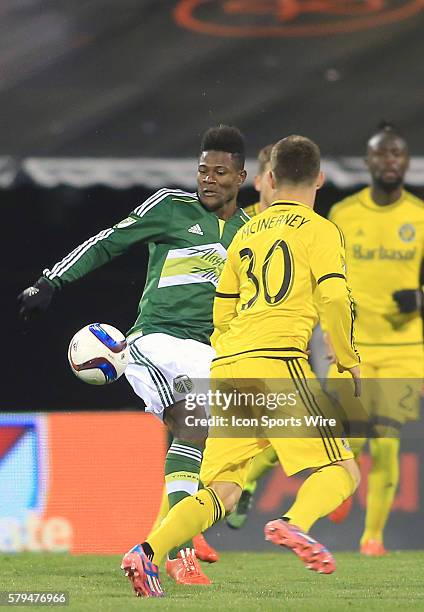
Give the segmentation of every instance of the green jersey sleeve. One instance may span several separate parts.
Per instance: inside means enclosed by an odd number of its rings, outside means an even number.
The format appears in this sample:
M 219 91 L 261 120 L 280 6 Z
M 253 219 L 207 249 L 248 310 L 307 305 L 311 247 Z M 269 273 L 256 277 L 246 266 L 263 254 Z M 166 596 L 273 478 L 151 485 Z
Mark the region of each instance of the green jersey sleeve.
M 136 243 L 145 242 L 156 242 L 165 236 L 172 217 L 173 211 L 168 189 L 161 189 L 132 211 L 130 215 L 112 227 L 101 231 L 78 246 L 51 268 L 43 270 L 43 276 L 51 282 L 57 288 L 79 279 L 123 253 Z

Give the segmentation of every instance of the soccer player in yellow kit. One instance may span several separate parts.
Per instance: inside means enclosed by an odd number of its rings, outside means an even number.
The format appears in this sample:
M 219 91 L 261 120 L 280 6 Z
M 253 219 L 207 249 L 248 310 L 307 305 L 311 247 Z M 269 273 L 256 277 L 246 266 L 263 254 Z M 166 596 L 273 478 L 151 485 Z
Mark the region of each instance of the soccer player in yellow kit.
M 272 179 L 276 199 L 266 211 L 249 221 L 233 240 L 218 284 L 214 307 L 214 333 L 211 339 L 217 354 L 211 368 L 212 381 L 233 384 L 244 380 L 249 387 L 266 389 L 267 379 L 278 379 L 283 385 L 287 380 L 298 392 L 298 401 L 287 412 L 320 415 L 325 394 L 314 396 L 311 389 L 315 377 L 307 361 L 307 345 L 317 318 L 313 300 L 314 291 L 317 285 L 335 350 L 340 371 L 349 371 L 354 380 L 357 395 L 360 387 L 359 358 L 353 343 L 353 319 L 351 303 L 344 273 L 344 251 L 342 238 L 336 226 L 313 211 L 316 192 L 324 180 L 320 167 L 320 154 L 317 145 L 302 136 L 291 136 L 280 141 L 274 146 L 271 157 Z M 309 468 L 311 473 L 300 488 L 294 503 L 280 518 L 268 523 L 265 528 L 265 539 L 294 551 L 309 569 L 330 574 L 335 568 L 334 559 L 327 549 L 307 534 L 313 524 L 335 508 L 355 490 L 359 481 L 359 471 L 349 447 L 334 432 L 331 426 L 312 428 L 313 437 L 217 437 L 212 425 L 204 454 L 201 477 L 206 487 L 176 504 L 146 542 L 136 546 L 124 556 L 122 567 L 139 596 L 162 596 L 157 567 L 168 550 L 220 520 L 238 501 L 253 457 L 271 443 L 285 471 L 290 475 Z M 212 416 L 219 416 L 216 404 L 212 403 Z
M 242 494 L 235 508 L 226 518 L 227 525 L 233 529 L 240 529 L 245 523 L 253 501 L 253 495 L 257 486 L 257 482 L 264 474 L 278 463 L 278 458 L 272 446 L 269 446 L 254 458 L 251 465 Z M 269 174 L 271 167 L 271 152 L 274 144 L 268 144 L 260 150 L 257 158 L 258 166 L 257 173 L 254 178 L 254 185 L 256 190 L 259 194 L 259 201 L 244 208 L 244 211 L 251 217 L 258 215 L 269 207 L 273 200 L 274 192 L 269 178 Z
M 273 144 L 268 144 L 260 150 L 257 158 L 258 166 L 257 174 L 254 177 L 254 186 L 259 195 L 259 201 L 244 208 L 244 210 L 251 218 L 267 209 L 273 201 L 273 192 L 271 184 L 268 179 L 268 175 L 270 170 L 270 158 Z
M 347 279 L 354 297 L 356 312 L 355 328 L 357 345 L 362 358 L 361 371 L 362 377 L 380 381 L 378 390 L 371 394 L 369 432 L 369 443 L 372 465 L 369 475 L 365 526 L 360 545 L 361 553 L 371 556 L 384 555 L 383 531 L 390 512 L 399 477 L 399 436 L 402 425 L 407 421 L 417 419 L 424 361 L 421 311 L 423 302 L 420 284 L 420 268 L 423 255 L 424 233 L 424 203 L 404 189 L 403 182 L 409 159 L 407 144 L 390 125 L 375 134 L 368 142 L 366 163 L 371 175 L 371 185 L 338 203 L 331 210 L 329 218 L 343 231 L 346 242 Z M 356 456 L 360 455 L 365 439 L 351 438 L 350 443 Z M 338 376 L 337 370 L 333 365 L 327 375 L 333 387 Z M 341 519 L 348 513 L 347 501 L 344 507 L 337 510 L 333 519 Z

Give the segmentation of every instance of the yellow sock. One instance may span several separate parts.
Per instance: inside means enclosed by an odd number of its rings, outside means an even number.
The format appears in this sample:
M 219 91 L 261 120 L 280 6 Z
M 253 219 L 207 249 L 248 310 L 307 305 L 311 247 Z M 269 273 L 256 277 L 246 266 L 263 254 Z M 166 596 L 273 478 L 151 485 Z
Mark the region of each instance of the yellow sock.
M 246 488 L 250 489 L 255 486 L 257 481 L 264 473 L 270 469 L 275 466 L 276 462 L 278 462 L 278 458 L 276 453 L 272 446 L 266 448 L 252 460 L 247 477 L 246 482 Z
M 162 495 L 161 504 L 157 516 L 153 525 L 150 532 L 151 534 L 160 525 L 162 521 L 169 512 L 169 502 L 166 487 L 164 487 Z
M 327 515 L 337 507 L 355 491 L 355 484 L 353 479 L 345 468 L 340 465 L 333 464 L 319 469 L 311 474 L 302 485 L 299 490 L 294 503 L 290 510 L 283 515 L 292 523 L 307 532 L 314 523 L 320 518 Z
M 366 517 L 364 534 L 361 539 L 361 544 L 367 540 L 376 540 L 383 543 L 383 531 L 388 518 L 395 494 L 399 478 L 399 438 L 375 438 L 370 441 L 370 450 L 372 458 L 372 466 L 368 476 L 368 487 Z
M 225 509 L 222 502 L 215 492 L 208 487 L 192 495 L 186 497 L 172 508 L 156 530 L 152 532 L 146 540 L 153 550 L 153 562 L 158 565 L 169 550 L 182 544 L 199 533 L 204 531 L 222 518 L 225 514 Z

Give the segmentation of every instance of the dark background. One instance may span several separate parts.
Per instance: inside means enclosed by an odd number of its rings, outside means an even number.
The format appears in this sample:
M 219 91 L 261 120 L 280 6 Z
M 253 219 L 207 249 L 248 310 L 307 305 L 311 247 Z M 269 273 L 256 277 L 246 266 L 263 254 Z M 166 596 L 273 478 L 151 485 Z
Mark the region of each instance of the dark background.
M 343 0 L 314 3 L 299 1 L 302 13 L 284 21 L 278 9 L 285 4 L 276 0 L 262 0 L 264 13 L 250 11 L 253 1 L 204 0 L 192 16 L 204 23 L 236 27 L 232 34 L 204 33 L 187 28 L 175 15 L 184 0 L 76 0 L 67 3 L 54 0 L 2 0 L 0 27 L 1 78 L 0 89 L 0 155 L 24 156 L 139 156 L 162 157 L 192 156 L 205 127 L 221 122 L 235 124 L 245 132 L 251 158 L 264 145 L 276 139 L 276 134 L 303 133 L 318 141 L 325 157 L 362 155 L 365 141 L 382 117 L 394 121 L 407 136 L 416 155 L 423 151 L 424 129 L 422 114 L 424 91 L 424 64 L 423 9 L 417 0 L 389 0 L 379 3 L 362 0 Z M 288 30 L 312 25 L 316 32 L 294 35 Z M 239 14 L 228 11 L 230 4 L 241 6 Z M 313 4 L 328 8 L 306 9 Z M 371 26 L 363 21 L 366 17 L 374 21 Z M 280 28 L 280 35 L 272 35 L 275 27 Z

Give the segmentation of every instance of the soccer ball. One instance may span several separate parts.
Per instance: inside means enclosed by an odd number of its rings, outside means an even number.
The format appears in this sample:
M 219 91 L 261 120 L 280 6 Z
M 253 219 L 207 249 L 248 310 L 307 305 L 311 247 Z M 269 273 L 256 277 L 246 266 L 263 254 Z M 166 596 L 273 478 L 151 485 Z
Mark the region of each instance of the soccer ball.
M 72 372 L 81 380 L 91 385 L 104 385 L 115 381 L 122 375 L 128 363 L 129 351 L 125 337 L 119 330 L 108 324 L 93 323 L 84 327 L 75 334 L 69 344 L 68 357 Z

